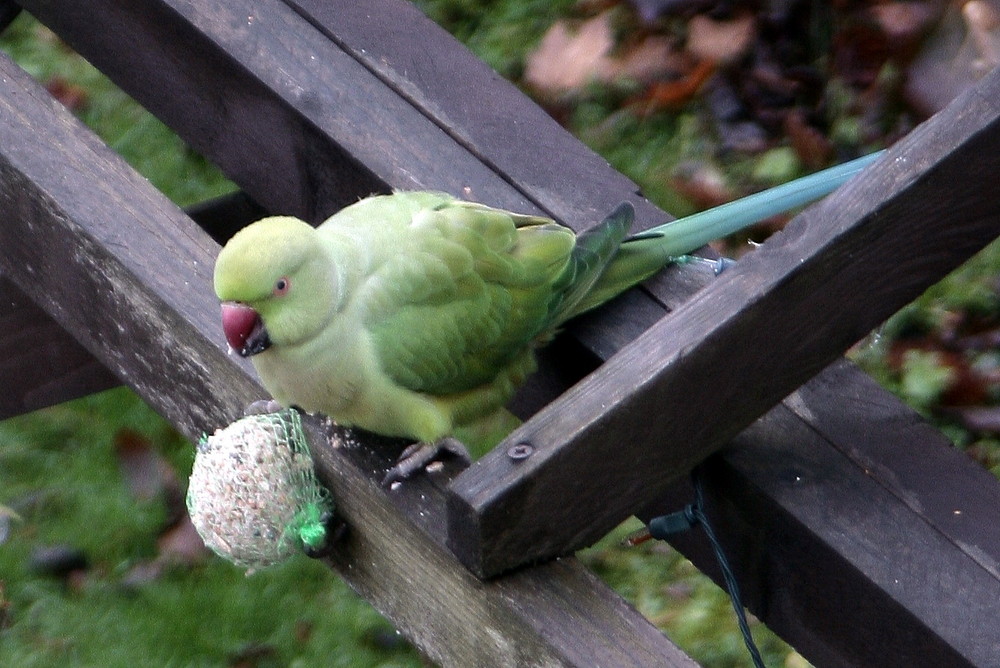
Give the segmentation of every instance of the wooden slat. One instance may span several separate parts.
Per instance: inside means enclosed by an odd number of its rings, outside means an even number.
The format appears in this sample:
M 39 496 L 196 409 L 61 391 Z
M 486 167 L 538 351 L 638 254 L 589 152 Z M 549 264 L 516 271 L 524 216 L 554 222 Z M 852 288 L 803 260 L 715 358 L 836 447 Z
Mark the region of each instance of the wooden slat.
M 363 595 L 410 635 L 411 639 L 437 662 L 461 667 L 474 665 L 521 666 L 532 665 L 605 666 L 695 666 L 692 662 L 576 560 L 565 559 L 484 583 L 473 577 L 446 547 L 444 487 L 455 469 L 414 480 L 387 495 L 372 473 L 385 470 L 384 440 L 366 434 L 363 447 L 314 448 L 324 480 L 338 501 L 338 512 L 351 526 L 345 543 L 329 561 Z
M 531 208 L 523 196 L 408 104 L 290 8 L 279 1 L 204 3 L 170 0 L 121 3 L 113 0 L 42 2 L 26 0 L 21 4 L 226 172 L 228 176 L 268 210 L 295 215 L 316 222 L 361 196 L 379 191 L 421 188 L 428 184 L 460 195 L 472 183 L 478 197 L 517 208 Z
M 328 87 L 311 96 L 312 88 L 332 85 L 355 104 L 365 105 L 365 98 L 324 79 L 321 68 L 313 66 L 305 76 L 302 60 L 310 54 L 281 45 L 296 43 L 304 29 L 293 22 L 267 23 L 267 39 L 253 42 L 254 54 L 247 66 L 250 76 L 231 59 L 245 47 L 232 30 L 219 30 L 213 20 L 192 25 L 186 22 L 187 3 L 175 3 L 179 10 L 151 1 L 130 3 L 128 12 L 105 6 L 110 3 L 94 0 L 92 13 L 102 17 L 103 34 L 95 34 L 86 18 L 67 3 L 34 3 L 34 12 L 50 23 L 93 62 L 109 64 L 116 70 L 116 79 L 190 138 L 208 133 L 197 144 L 210 158 L 242 175 L 239 180 L 253 197 L 278 210 L 322 212 L 347 196 L 326 184 L 351 184 L 337 169 L 350 169 L 351 161 L 328 158 L 329 141 L 346 147 L 367 134 L 364 114 L 379 115 L 374 103 L 352 119 L 357 125 L 326 122 L 319 131 L 313 121 L 336 113 L 336 104 L 321 96 Z M 431 68 L 419 78 L 406 76 L 409 60 L 434 62 L 436 53 L 455 54 L 451 46 L 441 47 L 446 38 L 430 41 L 406 40 L 421 53 L 393 53 L 392 31 L 428 34 L 429 27 L 400 3 L 397 9 L 351 27 L 359 34 L 342 35 L 336 25 L 325 25 L 323 35 L 337 35 L 337 44 L 360 45 L 348 50 L 355 61 L 385 63 L 389 73 L 378 72 L 389 88 L 404 82 L 417 89 L 400 96 L 425 106 L 395 109 L 400 114 L 418 113 L 449 132 L 424 134 L 426 144 L 405 142 L 397 146 L 378 146 L 394 153 L 373 166 L 373 178 L 380 183 L 398 185 L 394 178 L 423 187 L 451 188 L 457 181 L 442 182 L 434 171 L 422 171 L 427 156 L 447 155 L 433 142 L 454 142 L 458 137 L 471 154 L 504 169 L 502 180 L 513 187 L 505 191 L 496 185 L 482 186 L 471 177 L 463 181 L 478 195 L 499 205 L 516 207 L 517 201 L 544 203 L 557 218 L 579 228 L 590 221 L 577 219 L 574 212 L 600 208 L 602 202 L 636 198 L 635 188 L 614 180 L 605 187 L 600 182 L 586 181 L 586 174 L 598 168 L 588 165 L 568 181 L 587 182 L 587 188 L 570 188 L 566 213 L 558 210 L 560 192 L 546 200 L 544 190 L 561 191 L 554 185 L 567 182 L 556 172 L 577 169 L 577 153 L 571 161 L 554 160 L 543 133 L 534 133 L 534 115 L 487 134 L 492 140 L 472 140 L 482 130 L 449 126 L 462 117 L 474 127 L 476 114 L 463 114 L 461 106 L 517 107 L 523 103 L 507 99 L 509 86 L 498 85 L 494 76 L 460 96 L 446 94 Z M 574 322 L 571 332 L 588 350 L 587 368 L 593 365 L 593 357 L 606 358 L 663 315 L 662 302 L 673 308 L 706 281 L 705 273 L 692 265 L 680 271 L 669 270 L 649 284 L 656 298 L 635 290 L 600 312 Z M 782 627 L 786 640 L 806 648 L 807 656 L 817 651 L 811 633 L 829 642 L 816 657 L 840 656 L 845 666 L 857 654 L 850 636 L 864 633 L 846 616 L 838 617 L 843 634 L 825 635 L 814 625 L 829 626 L 832 620 L 801 615 L 802 624 Z M 773 493 L 761 472 L 747 466 L 744 479 L 760 494 L 732 493 L 720 488 L 715 496 L 744 507 L 748 513 L 768 513 L 774 506 Z M 798 547 L 808 547 L 818 527 L 810 526 L 809 497 L 784 499 L 805 521 L 781 525 L 782 539 L 800 563 L 809 563 L 810 553 L 794 554 Z M 816 428 L 824 416 L 837 416 L 834 394 L 825 402 L 818 402 L 811 418 L 779 410 L 773 429 L 796 430 L 796 420 Z M 830 545 L 835 557 L 851 562 L 853 545 L 866 540 L 877 550 L 890 551 L 890 545 L 864 533 L 864 526 L 844 527 L 848 537 Z M 240 121 L 255 133 L 266 130 L 271 139 L 263 141 L 250 136 L 250 147 L 241 144 L 240 129 L 217 127 L 229 119 L 222 111 L 240 114 Z M 840 497 L 845 511 L 881 519 L 885 511 L 862 498 Z M 276 16 L 270 2 L 233 2 L 228 5 L 257 19 Z M 554 360 L 561 377 L 550 376 L 549 393 L 570 382 L 578 371 L 561 359 Z M 862 484 L 869 474 L 861 465 L 837 470 L 846 488 Z M 295 177 L 281 176 L 299 184 L 301 188 L 272 188 L 273 164 L 285 170 L 295 165 Z M 282 78 L 266 74 L 274 69 L 302 74 L 293 81 L 300 95 L 284 96 Z M 140 33 L 147 29 L 140 58 L 122 48 L 117 41 Z M 913 523 L 912 545 L 927 544 L 926 533 L 937 533 L 937 527 Z M 643 224 L 659 222 L 665 215 L 640 201 L 638 207 Z M 896 552 L 898 569 L 907 569 L 923 555 L 903 550 Z M 875 441 L 891 435 L 892 424 L 876 424 L 865 436 Z M 517 153 L 521 166 L 490 158 L 500 150 Z M 230 103 L 209 91 L 227 91 L 233 84 L 249 92 L 244 96 L 238 89 Z M 790 593 L 782 609 L 791 618 L 801 602 Z M 441 169 L 467 175 L 463 162 L 452 160 Z M 933 475 L 935 463 L 914 462 L 914 470 Z M 882 612 L 889 618 L 899 613 L 898 605 L 882 605 Z M 320 135 L 313 144 L 302 139 L 312 130 Z M 832 441 L 823 438 L 815 444 L 820 448 L 833 448 Z M 711 560 L 695 555 L 701 567 L 711 569 Z M 873 389 L 869 400 L 877 402 L 886 394 Z M 306 159 L 296 160 L 288 155 L 306 149 Z M 601 158 L 584 153 L 583 159 L 601 163 Z M 891 590 L 884 597 L 872 597 L 875 602 L 891 600 Z M 207 39 L 196 35 L 201 29 L 212 33 Z M 62 21 L 62 10 L 77 13 Z M 380 467 L 373 465 L 371 476 L 380 476 Z M 930 622 L 921 633 L 933 635 Z M 406 16 L 406 28 L 394 19 Z M 470 61 L 468 54 L 456 57 L 462 62 Z M 310 23 L 317 24 L 317 15 L 309 15 Z M 420 499 L 407 499 L 418 507 Z M 183 42 L 171 35 L 185 35 Z M 262 104 L 250 103 L 258 96 Z
M 54 322 L 11 282 L 0 275 L 0 376 L 4 383 L 4 389 L 0 396 L 0 420 L 112 387 L 118 384 L 117 378 L 98 362 L 71 336 Z
M 667 220 L 663 213 L 653 210 L 645 199 L 637 196 L 638 187 L 578 141 L 556 121 L 483 62 L 471 56 L 466 48 L 439 26 L 426 18 L 414 4 L 397 0 L 371 0 L 361 3 L 351 0 L 288 0 L 303 16 L 449 135 L 542 208 L 577 230 L 599 220 L 625 198 L 642 207 L 640 215 Z M 479 196 L 475 183 L 469 183 L 473 200 Z
M 795 639 L 796 649 L 818 666 L 991 666 L 1000 654 L 1000 640 L 987 621 L 1000 615 L 1000 530 L 994 516 L 1000 504 L 1000 487 L 994 477 L 966 457 L 910 409 L 882 392 L 869 377 L 842 361 L 830 367 L 746 431 L 707 466 L 704 476 L 708 512 L 739 577 L 744 601 L 773 631 Z M 672 542 L 721 582 L 714 558 L 700 530 L 677 536 Z M 691 500 L 690 485 L 684 484 L 643 514 L 644 518 L 678 509 Z
M 1000 234 L 1000 200 L 993 196 L 991 181 L 978 175 L 1000 173 L 1000 74 L 998 70 L 890 150 L 866 173 L 796 219 L 779 235 L 609 360 L 604 366 L 518 429 L 505 443 L 532 443 L 536 453 L 525 461 L 511 462 L 501 447 L 479 461 L 454 483 L 452 546 L 469 568 L 489 576 L 531 561 L 571 551 L 591 542 L 629 515 L 650 491 L 662 492 L 671 481 L 725 443 L 903 305 Z M 553 505 L 552 497 L 572 501 Z
M 0 420 L 114 387 L 120 383 L 115 375 L 110 372 L 71 336 L 10 281 L 0 277 L 0 378 L 5 378 L 6 390 L 0 398 Z M 241 192 L 190 207 L 187 212 L 200 226 L 221 239 L 226 239 L 243 226 L 263 215 L 262 211 Z
M 218 245 L 92 135 L 82 133 L 80 123 L 4 57 L 0 82 L 0 146 L 3 152 L 0 174 L 0 204 L 6 219 L 0 230 L 2 272 L 117 376 L 147 398 L 159 394 L 154 406 L 189 436 L 196 436 L 221 418 L 238 416 L 251 383 L 248 376 L 232 363 L 217 335 L 218 306 L 210 290 L 212 260 Z M 194 349 L 195 342 L 215 341 L 211 349 Z M 164 256 L 173 258 L 172 271 L 164 271 Z M 183 376 L 199 382 L 174 382 Z
M 237 358 L 225 354 L 218 324 L 218 306 L 211 289 L 211 265 L 219 248 L 203 231 L 93 136 L 6 58 L 0 56 L 0 204 L 6 215 L 0 230 L 0 267 L 111 369 L 192 439 L 231 421 L 249 401 L 263 394 Z M 443 494 L 427 479 L 390 496 L 377 484 L 370 462 L 379 452 L 367 445 L 353 449 L 315 448 L 321 457 L 323 476 L 333 489 L 341 515 L 349 521 L 349 536 L 331 560 L 351 585 L 364 593 L 433 659 L 446 666 L 523 665 L 521 658 L 538 656 L 541 665 L 592 666 L 594 657 L 611 666 L 694 666 L 663 635 L 573 559 L 485 586 L 462 570 L 444 545 Z M 375 467 L 382 470 L 389 455 L 384 452 Z

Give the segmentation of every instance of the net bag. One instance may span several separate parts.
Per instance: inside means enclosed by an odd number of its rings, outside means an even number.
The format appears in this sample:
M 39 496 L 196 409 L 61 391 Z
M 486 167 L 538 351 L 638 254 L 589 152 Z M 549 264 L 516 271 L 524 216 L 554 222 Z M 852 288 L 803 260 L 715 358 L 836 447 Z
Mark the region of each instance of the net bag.
M 299 413 L 293 409 L 279 412 L 247 416 L 199 440 L 188 490 L 187 505 L 193 523 L 205 544 L 218 555 L 251 571 L 277 563 L 304 549 L 317 552 L 326 541 L 326 525 L 333 512 L 332 499 L 317 478 Z

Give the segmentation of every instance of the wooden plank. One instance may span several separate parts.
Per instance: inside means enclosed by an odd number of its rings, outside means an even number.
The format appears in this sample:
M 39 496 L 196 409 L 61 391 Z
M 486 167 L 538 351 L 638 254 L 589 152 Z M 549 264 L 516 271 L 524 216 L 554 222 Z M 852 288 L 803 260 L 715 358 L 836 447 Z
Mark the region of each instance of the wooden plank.
M 4 57 L 0 79 L 0 145 L 4 155 L 0 168 L 0 205 L 7 221 L 0 229 L 1 271 L 103 364 L 146 398 L 165 390 L 164 381 L 171 387 L 154 404 L 188 436 L 196 436 L 222 416 L 238 416 L 250 383 L 248 375 L 232 363 L 217 335 L 218 307 L 209 288 L 216 245 L 176 207 L 171 205 L 91 134 L 82 132 L 80 124 L 40 87 L 29 86 L 30 78 Z M 213 353 L 193 350 L 194 341 L 215 341 Z M 165 270 L 164 256 L 173 258 L 173 271 Z M 201 379 L 196 383 L 171 381 L 183 377 Z
M 77 341 L 54 322 L 11 282 L 0 275 L 0 378 L 4 378 L 4 392 L 0 394 L 0 420 L 109 388 L 118 384 L 117 378 L 91 356 Z
M 1000 234 L 1000 200 L 993 197 L 991 181 L 978 175 L 1000 173 L 1000 71 L 994 73 L 894 147 L 864 175 L 794 220 L 782 233 L 656 325 L 510 436 L 505 444 L 530 443 L 536 451 L 529 459 L 515 462 L 506 456 L 504 444 L 475 464 L 454 483 L 451 544 L 464 563 L 480 575 L 492 575 L 522 564 L 568 552 L 594 541 L 634 511 L 647 493 L 660 492 L 704 457 L 720 447 L 908 301 Z M 551 498 L 569 499 L 571 503 L 552 504 Z
M 817 666 L 990 666 L 1000 654 L 1000 642 L 988 621 L 1000 614 L 1000 529 L 994 519 L 1000 496 L 996 479 L 969 459 L 907 407 L 882 392 L 870 378 L 845 362 L 834 364 L 742 434 L 717 457 L 710 459 L 704 476 L 707 509 L 740 581 L 745 603 L 774 631 L 794 641 L 796 649 Z M 711 550 L 697 529 L 670 541 L 721 583 Z M 684 484 L 642 515 L 646 518 L 676 509 L 691 501 L 690 485 Z
M 437 663 L 462 667 L 473 665 L 522 666 L 692 666 L 696 665 L 575 559 L 564 559 L 484 583 L 473 577 L 446 547 L 444 487 L 456 469 L 411 481 L 387 496 L 373 473 L 384 471 L 392 442 L 367 436 L 364 447 L 315 448 L 325 481 L 338 501 L 338 512 L 351 526 L 347 539 L 329 561 L 360 593 L 403 629 Z M 319 441 L 314 427 L 312 441 Z
M 362 195 L 393 188 L 412 189 L 429 186 L 461 195 L 472 183 L 479 198 L 517 208 L 532 209 L 523 196 L 377 79 L 289 7 L 278 0 L 208 4 L 178 0 L 151 0 L 123 3 L 111 0 L 44 2 L 26 0 L 21 4 L 216 164 L 266 209 L 318 221 Z
M 581 336 L 589 349 L 601 357 L 606 357 L 630 340 L 634 335 L 662 315 L 664 309 L 647 296 L 637 292 L 631 292 L 610 308 L 576 323 L 573 328 L 575 333 L 584 332 Z M 664 300 L 671 306 L 683 300 L 686 291 L 694 290 L 702 281 L 700 273 L 695 280 L 688 281 L 689 271 L 669 271 L 666 278 L 655 280 L 652 285 L 658 299 Z M 213 128 L 212 121 L 219 119 L 209 104 L 207 109 L 194 104 L 189 111 L 189 116 L 180 120 L 194 127 L 193 132 L 206 131 Z M 852 657 L 855 650 L 850 639 L 851 632 L 862 633 L 841 615 L 835 618 L 843 621 L 844 634 L 836 639 L 840 644 L 831 644 L 823 649 L 828 654 L 836 653 L 845 657 Z M 782 526 L 782 539 L 792 546 L 809 546 L 809 533 L 816 529 L 810 526 L 795 523 Z M 551 155 L 541 150 L 535 154 L 525 153 L 525 162 L 533 162 L 552 166 L 549 172 L 538 174 L 533 178 L 541 180 L 544 189 L 546 179 L 551 179 L 554 184 L 558 177 L 550 173 L 565 166 L 561 161 L 557 164 L 551 162 Z M 295 141 L 299 121 L 292 113 L 285 119 L 287 123 L 267 127 L 274 135 L 276 143 L 290 140 Z M 177 67 L 193 67 L 174 62 L 189 56 L 197 59 L 203 56 L 199 51 L 191 54 L 172 52 L 169 44 L 158 44 L 154 41 L 148 46 L 152 50 L 163 48 L 172 55 L 163 58 L 159 64 L 166 70 Z M 615 183 L 607 188 L 609 192 L 601 192 L 595 195 L 589 190 L 580 189 L 574 193 L 574 200 L 578 197 L 583 200 L 593 197 L 610 200 L 634 197 L 634 193 L 621 193 Z M 271 165 L 265 160 L 252 161 L 242 168 L 261 172 L 250 177 L 257 187 L 267 190 L 268 186 L 266 175 Z M 771 508 L 772 500 L 768 495 L 765 485 L 758 485 L 756 489 L 763 490 L 759 496 L 732 495 L 733 501 L 743 503 L 748 498 L 752 508 Z M 460 115 L 448 105 L 461 105 L 465 99 L 447 99 L 433 98 L 440 109 L 423 109 L 422 113 L 433 117 L 446 111 L 454 119 Z M 883 512 L 882 508 L 873 505 L 863 498 L 856 498 L 848 509 L 852 512 L 867 514 L 877 518 Z M 809 644 L 808 633 L 818 633 L 816 628 L 793 628 L 785 637 L 795 644 Z M 866 472 L 859 467 L 840 471 L 845 477 L 845 483 L 857 484 L 867 476 Z M 208 142 L 210 149 L 224 155 L 227 151 L 236 150 L 226 146 L 226 141 L 240 139 L 231 133 L 215 142 Z M 506 133 L 501 133 L 497 141 L 515 144 L 520 142 L 520 127 L 510 125 Z M 84 33 L 88 32 L 85 21 L 82 25 L 66 25 L 65 30 L 74 30 L 82 34 L 77 36 L 76 43 L 81 44 L 88 41 L 99 41 L 99 37 L 87 37 Z M 420 165 L 418 157 L 408 155 L 408 146 L 402 146 L 396 155 L 404 167 L 409 164 Z M 848 538 L 878 542 L 878 536 L 859 535 L 863 527 L 845 527 Z M 925 543 L 923 532 L 937 532 L 935 527 L 914 525 L 914 530 L 919 532 L 910 539 L 914 545 Z M 148 77 L 156 77 L 158 73 L 155 69 L 142 70 L 141 63 L 133 65 L 134 58 L 123 58 L 124 62 L 117 65 L 122 68 L 136 67 Z M 293 190 L 270 193 L 271 198 L 279 198 L 283 201 L 295 201 L 301 196 Z M 851 542 L 845 538 L 834 547 L 843 558 L 850 558 Z M 317 170 L 311 175 L 320 184 L 337 175 Z M 879 424 L 868 436 L 873 439 L 879 438 L 892 426 Z M 831 618 L 820 620 L 803 615 L 803 624 L 831 625 Z M 215 85 L 210 76 L 216 71 L 205 67 L 200 76 L 207 86 Z M 494 146 L 480 146 L 475 149 L 488 159 L 491 152 L 498 149 Z M 120 51 L 110 36 L 103 47 L 112 54 Z M 253 105 L 240 105 L 240 113 L 252 116 L 257 113 Z M 505 176 L 515 185 L 522 179 L 516 169 Z M 656 222 L 661 214 L 640 213 L 645 222 Z M 225 56 L 224 46 L 215 41 L 199 42 L 207 50 L 214 45 L 223 50 Z M 835 415 L 837 410 L 831 403 L 836 400 L 831 396 L 825 407 L 828 414 Z M 572 216 L 565 216 L 554 210 L 556 217 L 578 226 L 581 222 L 569 220 Z M 799 603 L 790 592 L 786 607 L 791 610 Z M 923 556 L 918 553 L 908 553 L 899 557 L 919 561 Z M 438 40 L 420 45 L 423 50 L 437 49 Z M 222 77 L 243 76 L 238 72 L 233 75 L 224 68 L 217 70 Z M 883 608 L 883 612 L 890 617 L 898 613 L 898 607 Z M 405 59 L 395 62 L 395 69 L 405 71 L 407 63 Z M 500 106 L 508 104 L 507 99 L 493 97 L 491 101 Z M 748 468 L 747 479 L 751 481 L 761 474 Z M 167 23 L 178 20 L 176 15 L 168 11 L 165 18 Z M 420 33 L 424 27 L 415 21 L 412 26 L 413 32 Z M 375 30 L 380 21 L 372 21 L 367 24 L 368 31 Z M 167 87 L 160 91 L 161 96 L 172 96 L 174 92 Z M 108 23 L 107 28 L 110 33 L 121 29 L 118 25 Z M 788 418 L 788 411 L 779 411 L 778 416 L 782 420 Z M 701 567 L 710 567 L 711 560 L 699 560 Z M 423 149 L 434 155 L 436 149 L 432 144 Z M 808 521 L 808 507 L 798 509 Z M 265 116 L 271 108 L 264 104 L 260 113 Z M 209 156 L 221 163 L 223 159 L 206 150 Z M 884 393 L 873 392 L 872 400 L 877 401 Z M 372 468 L 372 475 L 377 477 L 381 473 L 377 466 Z M 378 45 L 383 43 L 373 37 L 369 45 Z M 818 443 L 816 447 L 830 447 L 825 440 Z M 233 5 L 253 9 L 250 5 L 234 2 Z M 414 170 L 409 170 L 418 179 L 424 175 Z M 258 120 L 251 120 L 255 127 L 264 127 Z M 810 499 L 799 499 L 798 503 L 809 505 Z M 717 490 L 720 497 L 728 493 L 726 489 Z M 809 554 L 805 553 L 802 563 L 809 563 Z M 186 28 L 175 28 L 175 32 L 183 34 Z M 184 109 L 174 112 L 178 116 L 184 116 Z M 783 422 L 779 421 L 775 428 L 784 429 Z M 846 504 L 849 499 L 841 497 L 841 502 Z M 322 132 L 327 133 L 332 131 L 329 126 Z M 136 74 L 132 78 L 141 79 L 142 75 Z M 490 90 L 491 80 L 484 85 Z M 457 136 L 453 130 L 447 137 Z M 886 549 L 889 545 L 882 545 L 877 549 Z M 306 166 L 319 164 L 314 160 Z M 928 466 L 926 470 L 933 472 L 933 466 Z M 414 503 L 419 503 L 419 499 L 409 499 Z M 795 498 L 787 502 L 794 506 Z M 922 462 L 916 462 L 918 468 L 923 466 Z M 434 187 L 434 183 L 430 180 L 427 185 Z M 109 59 L 114 59 L 114 55 L 105 55 Z M 598 183 L 595 190 L 603 190 Z M 440 518 L 435 515 L 434 520 L 439 522 Z M 900 567 L 908 567 L 905 561 Z M 373 52 L 372 59 L 378 59 Z M 274 63 L 280 67 L 280 60 Z M 421 83 L 414 80 L 414 86 Z M 218 83 L 223 88 L 226 83 Z M 146 91 L 151 95 L 156 91 Z M 649 210 L 640 208 L 640 212 Z M 175 102 L 179 107 L 182 102 Z M 404 486 L 404 491 L 410 487 Z M 259 194 L 252 192 L 255 197 Z
M 426 18 L 413 3 L 399 0 L 370 0 L 361 4 L 352 0 L 286 0 L 310 22 L 461 145 L 467 148 L 504 179 L 511 182 L 539 207 L 575 229 L 589 226 L 626 198 L 640 207 L 640 218 L 663 221 L 669 218 L 638 195 L 638 186 L 581 143 L 537 105 L 479 59 L 471 56 L 466 48 L 442 28 Z
M 0 399 L 0 420 L 114 387 L 120 383 L 115 375 L 110 372 L 71 336 L 10 281 L 0 277 L 0 377 L 7 379 L 7 390 Z M 190 207 L 187 212 L 200 226 L 219 238 L 226 239 L 243 226 L 263 215 L 263 211 L 241 192 Z
M 71 115 L 7 59 L 0 56 L 0 203 L 7 217 L 0 229 L 0 267 L 111 369 L 192 439 L 233 419 L 247 402 L 263 394 L 243 363 L 222 351 L 217 304 L 211 289 L 211 266 L 218 247 L 204 232 L 88 132 Z M 322 476 L 333 489 L 341 513 L 349 522 L 349 539 L 340 544 L 330 562 L 353 587 L 363 592 L 433 659 L 444 665 L 544 665 L 593 666 L 594 657 L 613 666 L 695 665 L 650 624 L 573 559 L 485 586 L 462 570 L 444 546 L 444 494 L 427 479 L 391 496 L 376 482 L 393 454 L 376 449 L 374 442 L 354 448 L 318 448 Z

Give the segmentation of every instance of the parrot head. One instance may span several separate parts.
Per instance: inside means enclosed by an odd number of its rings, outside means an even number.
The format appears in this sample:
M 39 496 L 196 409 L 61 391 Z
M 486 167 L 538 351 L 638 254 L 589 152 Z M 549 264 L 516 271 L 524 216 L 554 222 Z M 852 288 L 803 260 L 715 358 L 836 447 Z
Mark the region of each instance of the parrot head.
M 229 346 L 241 356 L 247 357 L 264 352 L 274 345 L 294 344 L 317 333 L 328 320 L 330 310 L 335 307 L 333 295 L 337 290 L 335 272 L 314 228 L 302 221 L 292 217 L 270 217 L 252 224 L 235 235 L 220 252 L 214 269 L 214 287 L 221 304 L 222 327 Z

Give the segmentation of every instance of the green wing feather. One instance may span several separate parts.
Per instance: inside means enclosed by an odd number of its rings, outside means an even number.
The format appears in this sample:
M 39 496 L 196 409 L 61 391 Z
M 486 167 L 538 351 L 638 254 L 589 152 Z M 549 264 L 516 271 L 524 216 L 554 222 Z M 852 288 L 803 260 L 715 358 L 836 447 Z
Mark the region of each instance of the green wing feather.
M 444 197 L 429 207 L 418 208 L 409 217 L 406 246 L 386 255 L 383 262 L 368 277 L 357 298 L 365 307 L 365 323 L 383 371 L 405 388 L 438 396 L 463 392 L 488 383 L 516 360 L 547 325 L 553 287 L 566 270 L 574 245 L 573 232 L 544 218 L 517 215 Z

